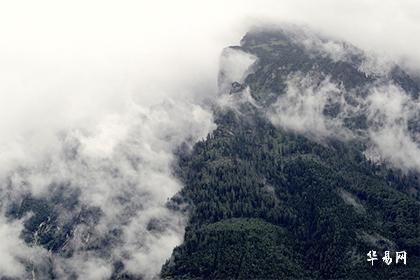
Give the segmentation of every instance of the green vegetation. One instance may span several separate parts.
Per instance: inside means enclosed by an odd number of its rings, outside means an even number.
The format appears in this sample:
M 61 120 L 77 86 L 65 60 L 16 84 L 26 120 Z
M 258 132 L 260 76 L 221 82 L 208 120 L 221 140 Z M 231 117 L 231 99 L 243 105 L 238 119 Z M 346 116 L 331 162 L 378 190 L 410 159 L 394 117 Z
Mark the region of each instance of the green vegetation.
M 162 277 L 169 279 L 384 279 L 414 279 L 420 272 L 420 203 L 404 192 L 410 187 L 410 178 L 399 173 L 374 164 L 364 158 L 360 143 L 345 143 L 332 139 L 321 144 L 304 137 L 277 129 L 255 111 L 240 117 L 232 111 L 219 113 L 217 130 L 204 141 L 196 144 L 192 152 L 180 154 L 178 175 L 184 180 L 185 188 L 172 201 L 179 204 L 188 203 L 191 219 L 186 231 L 184 244 L 174 250 L 173 256 L 162 269 Z M 396 265 L 386 266 L 380 259 L 373 267 L 366 261 L 369 250 L 376 250 L 380 258 L 385 250 L 406 250 L 409 257 L 407 266 Z M 365 211 L 360 211 L 341 196 L 343 191 L 354 199 Z
M 293 252 L 288 243 L 279 242 L 279 241 L 289 240 L 287 234 L 282 228 L 263 221 L 259 219 L 232 219 L 228 219 L 208 225 L 204 225 L 195 231 L 189 231 L 187 247 L 177 253 L 184 254 L 192 253 L 188 258 L 177 267 L 176 274 L 179 278 L 194 278 L 199 274 L 202 278 L 215 279 L 227 278 L 248 279 L 251 274 L 261 278 L 268 279 L 274 273 L 283 279 L 294 279 L 303 277 L 301 268 L 298 263 L 292 262 L 296 257 Z

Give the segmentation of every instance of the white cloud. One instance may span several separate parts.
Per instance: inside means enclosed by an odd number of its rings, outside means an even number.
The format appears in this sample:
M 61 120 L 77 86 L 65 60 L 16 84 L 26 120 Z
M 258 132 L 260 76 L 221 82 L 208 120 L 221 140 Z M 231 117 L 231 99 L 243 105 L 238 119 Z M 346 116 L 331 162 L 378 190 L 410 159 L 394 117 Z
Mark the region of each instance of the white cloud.
M 377 162 L 384 162 L 394 167 L 405 171 L 412 170 L 420 171 L 420 133 L 415 130 L 409 130 L 409 122 L 418 122 L 418 115 L 420 111 L 420 103 L 399 87 L 393 84 L 379 85 L 371 84 L 368 89 L 367 97 L 356 96 L 354 92 L 347 92 L 326 78 L 321 81 L 313 73 L 303 76 L 299 74 L 291 75 L 287 81 L 287 89 L 268 110 L 267 116 L 274 125 L 309 136 L 317 140 L 323 140 L 327 137 L 338 137 L 342 139 L 348 139 L 358 137 L 369 145 L 364 155 Z M 344 119 L 364 114 L 368 125 L 368 129 L 349 130 L 344 124 Z M 336 117 L 323 113 L 328 104 L 337 104 L 339 111 Z M 343 96 L 348 94 L 352 95 L 354 103 L 348 103 Z
M 182 242 L 186 217 L 167 209 L 165 203 L 181 189 L 182 185 L 173 174 L 172 168 L 175 158 L 172 152 L 183 144 L 192 145 L 206 136 L 214 127 L 211 113 L 196 105 L 178 101 L 169 100 L 164 103 L 145 108 L 134 104 L 123 114 L 106 118 L 90 131 L 74 130 L 70 131 L 59 144 L 61 152 L 48 154 L 46 160 L 36 165 L 26 165 L 24 169 L 15 171 L 10 192 L 24 193 L 28 191 L 38 197 L 48 197 L 53 183 L 66 183 L 68 188 L 59 192 L 68 191 L 72 188 L 80 189 L 81 194 L 79 199 L 82 205 L 101 208 L 103 215 L 96 226 L 78 226 L 70 242 L 76 251 L 75 255 L 68 259 L 61 258 L 59 264 L 63 273 L 76 273 L 86 279 L 93 279 L 100 274 L 108 275 L 112 268 L 112 261 L 122 260 L 128 271 L 150 278 L 156 275 L 167 258 L 169 258 L 173 248 Z M 122 234 L 117 247 L 102 248 L 95 254 L 83 250 L 90 242 L 106 237 L 114 229 L 122 230 Z M 163 229 L 153 230 L 148 229 L 150 222 L 156 222 Z M 64 219 L 77 214 L 64 211 L 61 215 Z M 90 267 L 98 267 L 98 270 L 90 271 Z M 100 253 L 101 249 L 109 253 Z M 70 155 L 67 149 L 72 149 Z M 19 233 L 21 228 L 15 228 Z
M 385 161 L 396 167 L 405 170 L 415 170 L 420 171 L 420 148 L 418 140 L 418 132 L 409 133 L 408 126 L 409 121 L 415 117 L 420 111 L 420 103 L 412 98 L 400 88 L 394 85 L 388 85 L 379 87 L 373 88 L 367 100 L 369 106 L 368 117 L 370 121 L 369 134 L 373 144 L 367 152 L 367 155 L 378 160 Z
M 10 277 L 23 277 L 26 273 L 26 268 L 23 262 L 35 264 L 39 264 L 42 263 L 42 259 L 46 257 L 46 252 L 40 248 L 34 247 L 30 247 L 19 237 L 23 226 L 21 221 L 17 221 L 9 222 L 2 217 L 0 221 L 0 275 Z
M 253 55 L 245 52 L 238 49 L 229 48 L 225 48 L 222 53 L 220 58 L 219 69 L 219 76 L 218 81 L 219 89 L 219 93 L 229 93 L 233 82 L 243 83 L 246 76 L 251 72 L 251 66 L 255 62 L 257 58 Z
M 287 86 L 286 92 L 280 95 L 276 102 L 270 107 L 267 116 L 274 125 L 283 127 L 283 128 L 305 134 L 320 140 L 329 136 L 349 137 L 348 132 L 343 128 L 341 119 L 337 118 L 329 118 L 324 114 L 324 110 L 327 104 L 334 103 L 342 106 L 345 102 L 342 93 L 343 89 L 326 78 L 320 81 L 315 76 L 307 75 L 295 74 L 290 76 L 286 82 Z
M 217 76 L 219 56 L 224 47 L 237 44 L 245 31 L 253 24 L 289 21 L 306 24 L 320 31 L 345 39 L 365 49 L 385 53 L 393 59 L 404 59 L 411 67 L 418 67 L 420 42 L 413 34 L 419 34 L 419 1 L 335 1 L 331 0 L 309 1 L 166 1 L 51 1 L 17 1 L 0 2 L 0 147 L 0 176 L 3 181 L 10 178 L 10 185 L 2 184 L 2 198 L 18 200 L 22 193 L 29 192 L 36 196 L 47 196 L 50 182 L 71 182 L 69 188 L 80 187 L 82 203 L 102 208 L 104 215 L 94 229 L 79 228 L 81 234 L 74 237 L 75 256 L 69 259 L 56 259 L 56 273 L 78 272 L 84 279 L 109 277 L 111 261 L 122 257 L 128 270 L 151 277 L 170 254 L 173 247 L 182 240 L 184 218 L 168 211 L 164 206 L 165 201 L 182 187 L 172 173 L 173 149 L 185 141 L 192 145 L 214 128 L 211 115 L 202 105 L 204 99 L 214 99 L 217 94 Z M 315 129 L 324 133 L 330 127 L 327 121 L 314 122 L 319 116 L 327 95 L 316 96 L 314 91 L 337 92 L 336 86 L 326 82 L 319 89 L 291 85 L 285 100 L 297 102 L 295 107 L 279 109 L 284 125 L 293 125 L 300 130 Z M 15 276 L 24 272 L 19 260 L 34 251 L 17 238 L 23 225 L 0 219 L 1 274 Z M 90 255 L 83 251 L 82 232 L 91 230 L 96 236 L 102 236 L 114 225 L 122 228 L 124 244 L 118 249 L 113 248 L 109 259 L 96 254 Z M 253 59 L 247 56 L 238 56 L 229 72 L 235 80 Z M 161 232 L 151 232 L 144 229 L 153 217 L 166 225 Z M 342 46 L 327 43 L 324 48 L 342 58 Z M 375 131 L 379 143 L 383 143 L 380 131 Z M 298 114 L 303 110 L 309 113 L 310 119 L 305 116 Z M 253 100 L 246 90 L 248 102 Z M 391 127 L 394 134 L 398 136 L 398 131 Z M 407 140 L 402 131 L 402 142 Z M 120 197 L 127 198 L 123 204 Z

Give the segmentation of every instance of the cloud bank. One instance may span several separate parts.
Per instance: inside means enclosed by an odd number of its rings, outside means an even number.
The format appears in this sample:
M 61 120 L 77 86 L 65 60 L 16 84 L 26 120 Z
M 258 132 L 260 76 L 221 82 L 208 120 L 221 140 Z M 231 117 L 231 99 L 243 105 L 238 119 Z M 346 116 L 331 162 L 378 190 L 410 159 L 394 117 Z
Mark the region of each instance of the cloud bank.
M 420 132 L 418 128 L 420 109 L 419 100 L 408 93 L 395 83 L 390 82 L 383 84 L 372 84 L 367 87 L 367 95 L 357 95 L 354 89 L 349 92 L 337 83 L 332 82 L 328 76 L 321 79 L 312 73 L 304 75 L 299 73 L 290 75 L 286 83 L 287 87 L 286 92 L 280 96 L 275 103 L 271 105 L 267 113 L 268 117 L 273 124 L 282 128 L 300 133 L 321 142 L 330 137 L 346 140 L 357 139 L 366 144 L 365 156 L 378 163 L 386 163 L 395 168 L 405 171 L 411 171 L 420 172 Z M 337 113 L 330 114 L 330 108 L 339 108 Z M 351 95 L 351 102 L 345 97 Z M 362 122 L 356 118 L 361 117 Z

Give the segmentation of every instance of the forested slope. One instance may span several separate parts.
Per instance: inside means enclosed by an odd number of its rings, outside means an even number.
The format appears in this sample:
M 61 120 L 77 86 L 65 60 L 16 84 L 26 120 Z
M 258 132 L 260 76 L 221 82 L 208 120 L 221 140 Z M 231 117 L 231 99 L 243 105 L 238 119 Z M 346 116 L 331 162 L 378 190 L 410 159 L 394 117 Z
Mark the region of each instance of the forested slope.
M 348 139 L 332 136 L 319 138 L 275 126 L 267 116 L 267 109 L 287 90 L 286 79 L 293 73 L 311 73 L 316 68 L 319 74 L 339 83 L 351 94 L 366 95 L 366 85 L 380 81 L 381 77 L 364 75 L 350 62 L 336 61 L 318 54 L 309 54 L 283 33 L 271 31 L 251 33 L 244 37 L 240 49 L 256 55 L 259 59 L 239 92 L 233 91 L 229 94 L 244 94 L 244 88 L 249 88 L 256 104 L 246 102 L 233 109 L 215 107 L 217 129 L 203 141 L 196 144 L 192 151 L 180 151 L 177 172 L 186 187 L 169 203 L 175 210 L 186 204 L 190 218 L 183 244 L 175 249 L 171 258 L 163 267 L 161 277 L 167 279 L 416 279 L 420 272 L 420 204 L 413 189 L 418 189 L 418 180 L 415 172 L 408 173 L 368 159 L 364 153 L 367 143 L 364 137 Z M 415 99 L 418 92 L 417 86 L 405 72 L 395 70 L 388 78 L 401 85 Z M 385 250 L 392 252 L 406 250 L 408 257 L 407 265 L 398 264 L 386 265 L 381 259 Z M 364 125 L 370 125 L 361 114 L 345 122 L 346 127 L 363 136 Z M 379 260 L 373 266 L 366 260 L 369 250 L 377 250 Z M 323 113 L 331 116 L 331 107 Z M 357 61 L 357 54 L 352 61 Z

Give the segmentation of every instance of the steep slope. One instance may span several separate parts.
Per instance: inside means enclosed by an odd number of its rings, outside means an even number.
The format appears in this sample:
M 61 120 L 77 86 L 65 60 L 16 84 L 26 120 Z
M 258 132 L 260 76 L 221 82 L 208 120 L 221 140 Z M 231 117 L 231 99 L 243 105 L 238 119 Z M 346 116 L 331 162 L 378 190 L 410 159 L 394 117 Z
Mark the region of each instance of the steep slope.
M 186 187 L 170 202 L 173 208 L 187 204 L 190 217 L 183 244 L 175 249 L 171 259 L 164 265 L 161 276 L 170 279 L 415 279 L 420 271 L 420 204 L 418 200 L 418 181 L 415 167 L 397 168 L 394 157 L 374 162 L 369 155 L 381 149 L 375 147 L 372 131 L 382 131 L 384 124 L 371 116 L 369 98 L 373 88 L 391 84 L 395 85 L 416 101 L 420 88 L 399 66 L 367 72 L 368 58 L 359 50 L 347 44 L 314 36 L 301 29 L 257 30 L 249 33 L 242 39 L 241 46 L 230 49 L 256 56 L 257 60 L 242 81 L 233 81 L 229 90 L 221 86 L 223 96 L 236 102 L 215 107 L 217 128 L 206 140 L 196 144 L 191 152 L 180 151 L 178 173 Z M 307 105 L 301 98 L 324 97 L 319 93 L 327 82 L 336 86 L 323 91 L 326 97 L 323 103 L 315 106 L 304 106 L 293 113 L 313 112 L 302 124 L 315 121 L 311 127 L 284 124 L 284 120 L 295 121 L 299 114 L 291 118 L 289 108 L 301 104 Z M 408 265 L 394 264 L 388 267 L 380 260 L 385 250 L 408 252 Z M 372 267 L 365 256 L 371 249 L 379 253 L 379 261 Z M 302 94 L 286 99 L 296 78 Z M 415 141 L 416 127 L 412 125 L 406 131 Z M 221 82 L 230 82 L 222 68 Z M 415 116 L 410 115 L 406 122 L 416 123 Z M 338 46 L 340 51 L 331 52 L 331 44 Z M 323 122 L 322 130 L 316 129 L 319 122 Z M 280 107 L 290 100 L 294 102 Z

